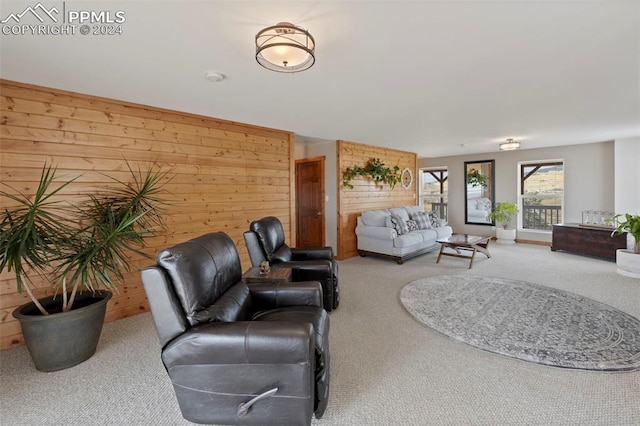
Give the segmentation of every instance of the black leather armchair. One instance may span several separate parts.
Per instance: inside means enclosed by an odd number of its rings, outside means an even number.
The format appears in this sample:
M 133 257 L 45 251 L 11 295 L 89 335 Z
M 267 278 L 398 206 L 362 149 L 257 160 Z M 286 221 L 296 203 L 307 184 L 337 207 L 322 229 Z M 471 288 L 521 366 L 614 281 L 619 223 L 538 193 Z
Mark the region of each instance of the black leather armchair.
M 171 379 L 183 417 L 192 422 L 213 424 L 285 424 L 310 425 L 312 414 L 319 418 L 323 415 L 328 401 L 330 360 L 328 337 L 330 317 L 322 307 L 321 288 L 319 282 L 307 282 L 280 284 L 269 282 L 247 285 L 241 278 L 241 265 L 235 245 L 227 235 L 220 232 L 205 235 L 158 252 L 156 265 L 142 270 L 142 280 L 162 348 L 161 358 Z
M 293 281 L 300 281 L 315 280 L 321 282 L 323 293 L 323 306 L 328 311 L 337 308 L 339 304 L 338 265 L 333 256 L 332 247 L 291 248 L 286 244 L 283 226 L 278 218 L 271 216 L 251 222 L 249 231 L 244 232 L 244 238 L 249 254 L 252 266 L 259 266 L 262 261 L 268 261 L 272 267 L 287 267 L 292 268 Z

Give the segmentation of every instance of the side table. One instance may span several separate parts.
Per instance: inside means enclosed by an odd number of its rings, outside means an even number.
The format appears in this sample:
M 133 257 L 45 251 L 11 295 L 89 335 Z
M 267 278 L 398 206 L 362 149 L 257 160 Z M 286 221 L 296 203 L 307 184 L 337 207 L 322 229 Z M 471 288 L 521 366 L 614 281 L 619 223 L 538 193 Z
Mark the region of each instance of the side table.
M 272 267 L 268 273 L 262 274 L 259 267 L 252 267 L 245 272 L 242 277 L 247 284 L 265 282 L 265 281 L 276 282 L 291 282 L 292 278 L 292 268 L 276 268 Z

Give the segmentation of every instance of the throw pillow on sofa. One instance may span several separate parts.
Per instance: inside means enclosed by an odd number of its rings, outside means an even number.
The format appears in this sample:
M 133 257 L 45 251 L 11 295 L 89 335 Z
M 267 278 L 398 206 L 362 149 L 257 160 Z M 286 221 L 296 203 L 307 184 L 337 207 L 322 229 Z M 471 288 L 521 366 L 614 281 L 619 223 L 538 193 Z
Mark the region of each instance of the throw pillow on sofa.
M 429 229 L 431 228 L 431 224 L 429 216 L 426 212 L 422 211 L 418 212 L 415 212 L 411 214 L 411 220 L 415 221 L 417 225 L 418 229 L 422 230 L 425 229 Z
M 402 235 L 408 233 L 409 231 L 406 224 L 404 220 L 403 220 L 399 217 L 395 215 L 391 215 L 390 218 L 393 227 L 396 231 L 398 235 Z
M 406 223 L 407 228 L 409 232 L 414 231 L 419 229 L 416 221 L 412 220 L 407 220 Z
M 445 226 L 448 224 L 447 223 L 444 219 L 440 219 L 438 213 L 434 211 L 428 213 L 429 218 L 432 228 Z

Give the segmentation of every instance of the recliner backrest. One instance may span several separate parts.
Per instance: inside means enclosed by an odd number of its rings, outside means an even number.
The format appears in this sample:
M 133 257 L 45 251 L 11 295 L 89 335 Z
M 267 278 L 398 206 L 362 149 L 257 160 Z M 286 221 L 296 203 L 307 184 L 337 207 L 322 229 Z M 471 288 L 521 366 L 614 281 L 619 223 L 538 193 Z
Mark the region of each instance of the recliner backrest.
M 194 315 L 194 319 L 200 323 L 205 322 L 227 322 L 246 321 L 250 320 L 253 313 L 250 291 L 245 282 L 241 281 L 235 284 L 231 287 L 219 298 L 210 306 L 198 312 Z
M 164 268 L 171 279 L 175 293 L 181 304 L 187 319 L 192 326 L 204 322 L 208 322 L 206 311 L 217 300 L 234 284 L 241 280 L 242 275 L 240 261 L 237 250 L 232 240 L 225 233 L 219 232 L 204 235 L 161 251 L 157 254 L 157 263 Z
M 278 218 L 270 216 L 252 222 L 249 229 L 256 234 L 263 251 L 266 259 L 270 262 L 286 262 L 291 260 L 291 250 L 285 243 L 285 236 L 282 224 Z
M 264 261 L 268 260 L 256 233 L 250 230 L 243 232 L 243 235 L 250 259 L 252 267 L 257 267 Z

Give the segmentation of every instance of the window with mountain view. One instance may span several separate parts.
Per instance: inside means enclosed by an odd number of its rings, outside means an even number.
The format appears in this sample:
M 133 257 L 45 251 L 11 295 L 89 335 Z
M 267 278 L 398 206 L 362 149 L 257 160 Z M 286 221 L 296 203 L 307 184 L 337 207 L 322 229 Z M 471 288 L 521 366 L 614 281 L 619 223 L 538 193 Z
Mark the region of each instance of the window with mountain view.
M 553 224 L 561 223 L 563 219 L 564 177 L 564 166 L 563 161 L 546 161 L 548 162 L 520 163 L 520 180 L 521 200 L 520 211 L 522 228 L 534 230 L 551 230 Z
M 447 168 L 429 168 L 420 170 L 421 180 L 421 203 L 426 211 L 435 211 L 441 219 L 447 220 L 447 204 L 448 182 L 448 173 Z

